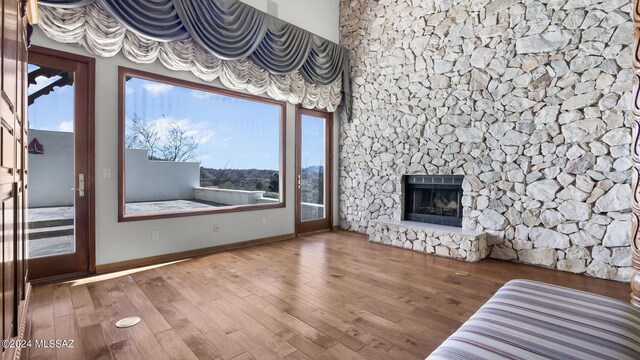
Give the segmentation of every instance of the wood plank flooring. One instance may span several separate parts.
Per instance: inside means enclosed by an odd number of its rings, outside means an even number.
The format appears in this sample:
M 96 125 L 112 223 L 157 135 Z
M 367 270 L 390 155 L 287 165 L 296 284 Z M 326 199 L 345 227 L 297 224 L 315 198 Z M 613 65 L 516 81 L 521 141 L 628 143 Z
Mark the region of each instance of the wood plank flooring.
M 627 301 L 630 290 L 628 285 L 545 269 L 494 260 L 471 264 L 371 243 L 362 235 L 345 232 L 332 232 L 301 237 L 296 239 L 225 252 L 114 277 L 98 277 L 34 288 L 29 317 L 31 339 L 75 339 L 74 349 L 29 348 L 22 352 L 30 359 L 401 359 L 423 359 L 466 320 L 506 281 L 516 278 L 535 279 L 601 294 Z M 114 323 L 125 316 L 139 316 L 143 319 L 140 324 L 128 329 L 116 329 Z M 470 272 L 467 278 L 455 274 L 460 271 Z

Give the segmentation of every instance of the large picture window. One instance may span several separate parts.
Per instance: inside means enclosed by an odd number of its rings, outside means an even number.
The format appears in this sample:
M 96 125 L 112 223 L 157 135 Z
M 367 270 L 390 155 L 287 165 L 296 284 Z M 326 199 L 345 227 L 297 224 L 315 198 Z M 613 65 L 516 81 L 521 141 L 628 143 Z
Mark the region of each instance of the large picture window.
M 284 207 L 284 121 L 285 107 L 284 103 L 131 69 L 120 68 L 119 117 L 119 221 Z

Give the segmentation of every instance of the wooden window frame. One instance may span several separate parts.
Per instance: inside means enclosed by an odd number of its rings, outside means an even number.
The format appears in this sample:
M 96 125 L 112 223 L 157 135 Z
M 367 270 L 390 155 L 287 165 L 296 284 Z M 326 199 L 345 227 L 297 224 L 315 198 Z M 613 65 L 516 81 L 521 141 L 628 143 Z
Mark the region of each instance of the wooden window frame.
M 265 98 L 199 83 L 121 66 L 118 69 L 118 221 L 122 222 L 157 219 L 239 212 L 282 208 L 286 208 L 286 102 Z M 279 132 L 280 152 L 279 172 L 280 176 L 279 186 L 280 202 L 275 204 L 265 204 L 235 205 L 209 209 L 201 209 L 134 214 L 125 214 L 125 198 L 126 194 L 125 183 L 125 133 L 125 89 L 127 76 L 143 79 L 210 93 L 279 106 L 280 110 Z
M 334 125 L 334 113 L 316 109 L 308 109 L 298 106 L 296 112 L 296 146 L 300 147 L 302 143 L 302 116 L 306 115 L 325 119 L 326 123 L 325 128 L 325 162 L 326 160 L 325 172 L 326 178 L 325 183 L 325 211 L 326 219 L 303 221 L 301 220 L 302 208 L 301 210 L 302 203 L 301 198 L 302 194 L 301 189 L 296 182 L 295 189 L 296 199 L 295 204 L 296 208 L 295 219 L 295 228 L 296 234 L 305 234 L 320 231 L 331 230 L 333 227 L 333 198 L 334 194 L 333 165 L 333 152 L 334 137 L 333 133 Z M 295 173 L 296 179 L 300 179 L 302 168 L 302 160 L 300 156 L 300 149 L 296 149 L 296 166 Z

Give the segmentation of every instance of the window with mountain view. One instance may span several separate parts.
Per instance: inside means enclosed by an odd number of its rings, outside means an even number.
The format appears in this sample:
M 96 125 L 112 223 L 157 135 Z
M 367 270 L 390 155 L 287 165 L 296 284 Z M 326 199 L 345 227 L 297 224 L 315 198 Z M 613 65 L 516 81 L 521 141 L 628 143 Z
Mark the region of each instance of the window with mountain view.
M 220 211 L 260 209 L 285 206 L 282 197 L 283 140 L 283 123 L 284 103 L 223 90 L 204 85 L 121 68 L 121 101 L 123 106 L 120 122 L 121 158 L 122 176 L 119 183 L 122 188 L 120 215 L 122 219 L 172 214 L 177 215 L 206 213 Z

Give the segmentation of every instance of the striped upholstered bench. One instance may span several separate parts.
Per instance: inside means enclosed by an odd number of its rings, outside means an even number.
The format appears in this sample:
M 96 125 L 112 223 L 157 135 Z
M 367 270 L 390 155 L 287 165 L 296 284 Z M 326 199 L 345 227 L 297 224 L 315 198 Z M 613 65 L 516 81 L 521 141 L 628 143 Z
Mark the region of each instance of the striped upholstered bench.
M 594 294 L 539 282 L 524 280 L 513 280 L 506 284 L 465 323 L 428 357 L 429 360 L 448 359 L 578 359 L 582 360 L 589 359 L 640 360 L 640 312 L 623 302 Z

